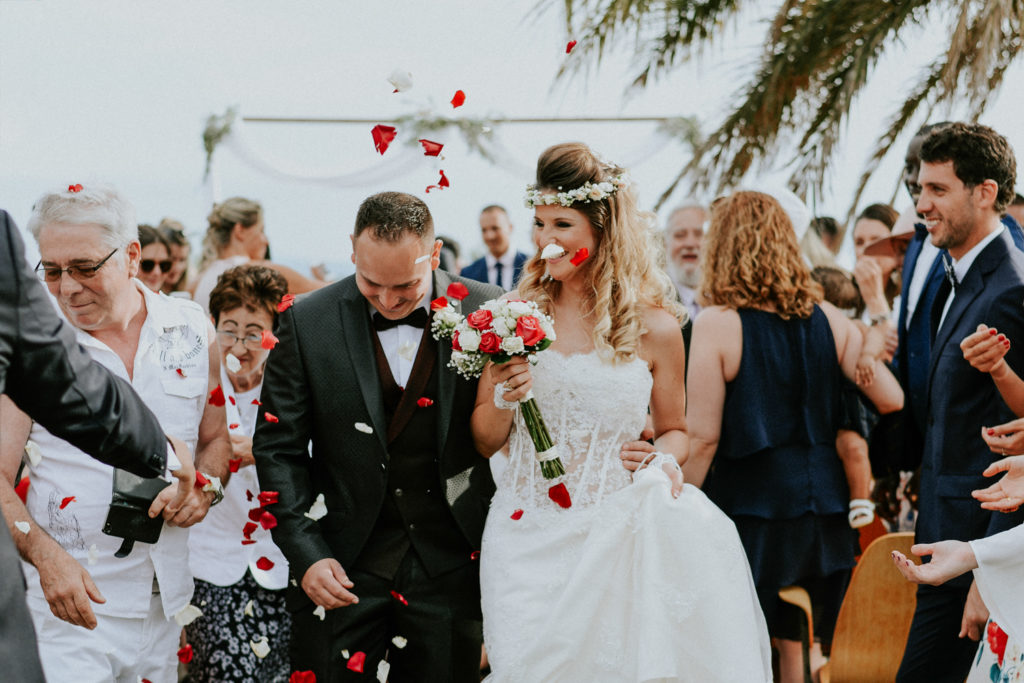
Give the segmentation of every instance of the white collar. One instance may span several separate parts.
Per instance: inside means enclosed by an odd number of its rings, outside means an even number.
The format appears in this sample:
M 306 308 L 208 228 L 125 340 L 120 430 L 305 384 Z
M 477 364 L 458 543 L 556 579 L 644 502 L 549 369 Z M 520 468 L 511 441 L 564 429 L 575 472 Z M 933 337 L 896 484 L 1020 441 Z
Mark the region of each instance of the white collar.
M 977 256 L 983 251 L 986 246 L 1002 234 L 1006 229 L 1000 222 L 1000 227 L 986 236 L 980 241 L 958 260 L 954 260 L 953 267 L 958 282 L 963 282 L 969 270 Z
M 493 268 L 497 262 L 506 267 L 510 267 L 514 265 L 516 250 L 510 246 L 503 255 L 499 258 L 494 257 L 492 253 L 489 251 L 485 253 L 485 261 L 488 267 L 489 268 Z

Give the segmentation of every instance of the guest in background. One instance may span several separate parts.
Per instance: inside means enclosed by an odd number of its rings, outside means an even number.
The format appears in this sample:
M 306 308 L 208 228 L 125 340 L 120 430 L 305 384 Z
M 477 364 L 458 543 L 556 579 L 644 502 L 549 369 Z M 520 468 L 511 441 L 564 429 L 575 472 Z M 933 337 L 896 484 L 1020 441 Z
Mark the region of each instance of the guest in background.
M 169 246 L 172 264 L 169 271 L 165 273 L 164 283 L 161 289 L 165 294 L 172 294 L 176 292 L 187 292 L 189 277 L 189 259 L 191 252 L 191 246 L 186 236 L 184 227 L 179 221 L 169 218 L 164 218 L 156 228 Z
M 699 387 L 700 398 L 689 402 L 687 412 L 690 441 L 689 458 L 683 466 L 686 482 L 703 486 L 711 499 L 733 519 L 745 547 L 770 634 L 778 641 L 781 681 L 802 681 L 801 613 L 780 601 L 777 590 L 794 583 L 808 589 L 815 607 L 815 634 L 827 648 L 854 561 L 856 537 L 847 520 L 849 491 L 835 446 L 839 420 L 838 404 L 842 377 L 854 379 L 862 338 L 853 323 L 834 307 L 822 301 L 822 292 L 802 258 L 793 222 L 776 198 L 759 192 L 740 191 L 715 204 L 705 245 L 700 293 L 707 306 L 695 323 L 689 387 Z M 903 397 L 895 378 L 880 364 L 873 384 L 864 391 L 882 413 L 900 409 Z M 792 212 L 806 217 L 806 208 L 794 205 Z M 814 669 L 823 663 L 817 652 Z
M 186 627 L 187 641 L 194 648 L 189 680 L 193 683 L 230 681 L 268 683 L 287 680 L 290 672 L 288 652 L 291 618 L 284 604 L 289 564 L 270 537 L 270 532 L 252 521 L 251 511 L 264 505 L 252 455 L 252 438 L 258 413 L 264 369 L 269 350 L 263 342 L 264 334 L 272 332 L 277 316 L 277 307 L 288 290 L 284 277 L 270 268 L 250 264 L 235 267 L 222 274 L 210 296 L 210 311 L 215 324 L 221 363 L 220 375 L 233 454 L 230 466 L 234 473 L 222 503 L 210 511 L 203 524 L 192 530 L 189 537 L 189 558 L 196 585 L 194 603 L 203 605 L 203 616 Z M 248 643 L 265 636 L 271 652 L 262 659 L 255 655 Z
M 438 235 L 436 238 L 442 242 L 440 268 L 451 273 L 459 273 L 463 269 L 461 257 L 461 249 L 459 243 L 453 238 L 443 235 Z
M 221 274 L 232 267 L 252 262 L 272 268 L 282 274 L 288 283 L 289 293 L 298 294 L 317 289 L 327 284 L 324 280 L 305 276 L 286 266 L 272 262 L 267 259 L 269 243 L 265 234 L 262 207 L 255 201 L 235 196 L 215 205 L 208 217 L 208 229 L 204 239 L 202 259 L 199 268 L 200 273 L 193 298 L 209 313 L 209 295 Z
M 1024 226 L 1024 195 L 1016 192 L 1014 198 L 1005 213 L 1010 216 L 1020 225 Z
M 139 224 L 138 229 L 138 237 L 142 248 L 138 274 L 137 276 L 151 291 L 160 292 L 165 279 L 165 275 L 172 267 L 169 245 L 155 228 L 146 224 Z
M 462 270 L 461 275 L 471 279 L 496 285 L 506 290 L 512 290 L 518 282 L 522 268 L 527 259 L 527 255 L 514 249 L 511 242 L 513 226 L 505 209 L 498 205 L 489 205 L 482 210 L 479 218 L 482 238 L 488 251 L 485 255 Z
M 827 216 L 821 216 L 812 218 L 809 229 L 817 235 L 821 242 L 833 255 L 837 255 L 841 246 L 844 231 L 835 218 Z
M 672 211 L 669 215 L 664 232 L 667 255 L 667 269 L 671 279 L 675 285 L 682 303 L 687 310 L 691 322 L 702 309 L 697 300 L 697 289 L 701 280 L 700 257 L 706 226 L 710 216 L 706 207 L 695 203 L 685 203 Z

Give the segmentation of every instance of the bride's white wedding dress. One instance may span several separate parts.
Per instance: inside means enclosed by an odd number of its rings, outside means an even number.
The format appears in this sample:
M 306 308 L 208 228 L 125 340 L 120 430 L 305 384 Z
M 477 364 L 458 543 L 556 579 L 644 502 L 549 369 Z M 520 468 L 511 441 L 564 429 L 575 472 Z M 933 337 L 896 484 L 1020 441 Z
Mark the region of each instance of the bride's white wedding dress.
M 485 643 L 492 669 L 491 681 L 557 682 L 572 681 L 674 681 L 750 683 L 771 681 L 770 646 L 746 558 L 732 522 L 697 489 L 687 484 L 678 499 L 671 498 L 669 476 L 659 467 L 645 468 L 632 477 L 620 461 L 621 444 L 638 439 L 645 424 L 653 379 L 644 360 L 615 365 L 603 362 L 596 353 L 565 356 L 549 351 L 537 355 L 533 391 L 567 472 L 557 480 L 544 480 L 536 463 L 533 446 L 518 409 L 511 436 L 510 461 L 499 481 L 487 520 L 481 551 L 481 585 Z M 548 496 L 549 487 L 563 481 L 573 504 L 564 510 Z

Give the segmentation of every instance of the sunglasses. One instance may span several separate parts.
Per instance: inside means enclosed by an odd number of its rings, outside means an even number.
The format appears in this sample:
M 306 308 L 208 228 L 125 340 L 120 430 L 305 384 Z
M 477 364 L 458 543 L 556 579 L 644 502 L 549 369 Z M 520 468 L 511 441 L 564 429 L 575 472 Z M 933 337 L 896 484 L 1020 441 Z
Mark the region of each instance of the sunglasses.
M 140 268 L 143 273 L 150 273 L 157 265 L 163 273 L 170 270 L 174 262 L 170 259 L 157 261 L 152 259 L 144 259 L 140 261 Z

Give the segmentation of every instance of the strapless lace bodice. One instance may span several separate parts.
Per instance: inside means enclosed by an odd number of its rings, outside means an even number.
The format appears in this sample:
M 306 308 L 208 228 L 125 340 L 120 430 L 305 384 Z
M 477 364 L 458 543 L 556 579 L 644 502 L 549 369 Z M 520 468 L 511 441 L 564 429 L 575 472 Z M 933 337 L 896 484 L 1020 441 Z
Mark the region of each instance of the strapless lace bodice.
M 537 355 L 537 364 L 532 370 L 533 392 L 553 440 L 557 444 L 566 475 L 556 480 L 544 480 L 536 460 L 534 446 L 518 409 L 510 439 L 510 462 L 499 481 L 495 502 L 527 510 L 538 508 L 546 512 L 554 512 L 547 491 L 553 483 L 564 482 L 570 492 L 575 510 L 591 506 L 607 495 L 630 484 L 630 474 L 623 466 L 619 456 L 622 443 L 638 439 L 645 425 L 653 380 L 647 365 L 642 359 L 616 364 L 604 361 L 597 353 L 565 355 L 550 350 Z

